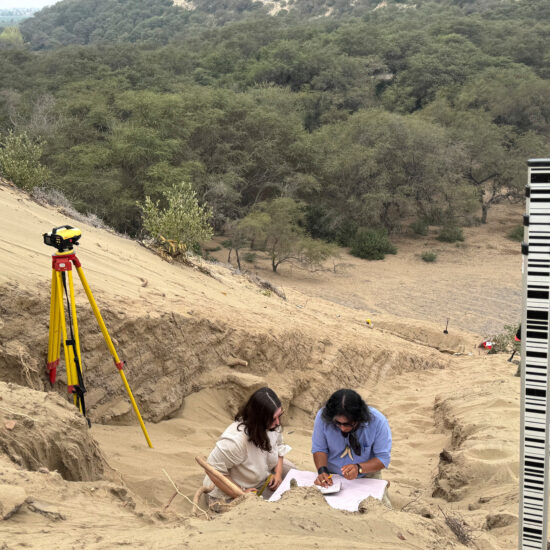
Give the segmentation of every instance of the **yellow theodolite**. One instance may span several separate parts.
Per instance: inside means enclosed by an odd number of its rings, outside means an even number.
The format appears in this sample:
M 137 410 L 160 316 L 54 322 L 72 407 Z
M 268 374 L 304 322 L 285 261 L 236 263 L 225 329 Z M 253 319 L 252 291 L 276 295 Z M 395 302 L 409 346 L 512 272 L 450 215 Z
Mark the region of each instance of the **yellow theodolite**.
M 59 363 L 61 342 L 63 343 L 68 389 L 73 395 L 74 403 L 87 419 L 84 396 L 86 391 L 84 381 L 73 284 L 72 267 L 74 265 L 106 343 L 121 377 L 149 447 L 153 448 L 146 428 L 124 373 L 124 362 L 120 360 L 115 349 L 78 259 L 74 251 L 82 231 L 67 224 L 53 229 L 50 233 L 43 233 L 44 244 L 58 249 L 52 257 L 52 274 L 47 369 L 48 367 L 50 383 L 55 384 L 57 367 Z M 68 324 L 65 319 L 65 309 L 63 301 L 63 292 L 66 293 Z

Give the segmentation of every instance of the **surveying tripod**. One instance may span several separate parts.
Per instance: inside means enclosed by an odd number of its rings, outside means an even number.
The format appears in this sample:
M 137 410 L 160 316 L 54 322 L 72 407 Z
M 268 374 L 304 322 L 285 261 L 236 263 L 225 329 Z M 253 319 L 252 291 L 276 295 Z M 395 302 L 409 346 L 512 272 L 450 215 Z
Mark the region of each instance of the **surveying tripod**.
M 124 362 L 119 359 L 106 327 L 73 247 L 79 244 L 81 233 L 79 229 L 66 225 L 52 229 L 52 232 L 43 234 L 44 243 L 57 249 L 56 253 L 52 255 L 52 274 L 47 368 L 51 385 L 55 384 L 57 367 L 60 360 L 60 345 L 63 344 L 68 390 L 73 396 L 74 404 L 87 419 L 84 395 L 86 391 L 84 381 L 73 284 L 72 267 L 74 265 L 106 343 L 121 377 L 126 390 L 149 447 L 153 447 L 123 370 Z M 66 293 L 68 324 L 65 318 L 65 310 L 62 293 Z

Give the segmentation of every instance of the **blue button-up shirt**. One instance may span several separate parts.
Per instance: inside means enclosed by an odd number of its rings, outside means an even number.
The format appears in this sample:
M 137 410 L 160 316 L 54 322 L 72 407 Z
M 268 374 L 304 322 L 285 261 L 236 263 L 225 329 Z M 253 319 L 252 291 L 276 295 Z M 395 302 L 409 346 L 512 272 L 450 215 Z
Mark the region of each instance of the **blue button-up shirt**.
M 312 440 L 312 453 L 321 452 L 328 454 L 328 468 L 331 473 L 341 474 L 341 469 L 344 465 L 363 462 L 376 457 L 383 463 L 386 468 L 389 466 L 392 441 L 391 431 L 387 420 L 384 415 L 374 408 L 370 406 L 371 422 L 361 424 L 354 432 L 361 447 L 361 454 L 357 456 L 351 451 L 353 459 L 346 455 L 342 458 L 340 456 L 349 444 L 348 439 L 335 424 L 325 422 L 322 418 L 322 409 L 318 411 L 315 419 Z

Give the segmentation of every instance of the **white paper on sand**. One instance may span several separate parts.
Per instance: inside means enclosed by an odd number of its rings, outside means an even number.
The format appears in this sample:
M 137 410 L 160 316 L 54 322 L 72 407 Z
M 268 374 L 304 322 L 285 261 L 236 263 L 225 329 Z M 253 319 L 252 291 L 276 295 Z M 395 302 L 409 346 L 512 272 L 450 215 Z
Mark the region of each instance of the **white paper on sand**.
M 366 478 L 360 478 L 353 480 L 348 480 L 336 474 L 332 478 L 334 482 L 338 481 L 341 482 L 341 490 L 337 493 L 323 495 L 329 505 L 334 508 L 354 512 L 358 511 L 359 503 L 370 496 L 381 500 L 388 481 L 383 480 Z M 273 502 L 279 500 L 284 492 L 290 489 L 290 480 L 295 479 L 299 487 L 308 487 L 313 485 L 317 476 L 314 472 L 291 469 L 285 477 L 281 484 L 268 501 Z

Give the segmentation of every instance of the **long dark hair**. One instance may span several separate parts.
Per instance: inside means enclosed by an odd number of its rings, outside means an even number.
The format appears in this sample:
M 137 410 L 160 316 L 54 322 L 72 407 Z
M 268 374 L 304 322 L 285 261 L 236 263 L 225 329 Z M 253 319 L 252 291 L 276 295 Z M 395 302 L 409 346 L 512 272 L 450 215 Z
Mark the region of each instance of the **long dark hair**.
M 344 416 L 351 422 L 368 423 L 371 419 L 371 415 L 367 404 L 358 393 L 350 389 L 340 389 L 331 395 L 323 409 L 322 416 L 323 420 L 328 423 L 332 423 L 335 416 Z
M 267 387 L 263 387 L 254 392 L 248 400 L 238 411 L 235 417 L 235 421 L 239 422 L 239 428 L 244 425 L 244 430 L 246 434 L 256 447 L 268 452 L 272 451 L 267 432 L 273 421 L 274 414 L 281 406 L 281 401 L 273 390 Z

